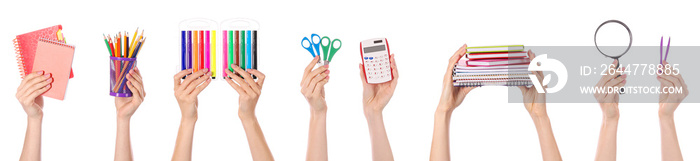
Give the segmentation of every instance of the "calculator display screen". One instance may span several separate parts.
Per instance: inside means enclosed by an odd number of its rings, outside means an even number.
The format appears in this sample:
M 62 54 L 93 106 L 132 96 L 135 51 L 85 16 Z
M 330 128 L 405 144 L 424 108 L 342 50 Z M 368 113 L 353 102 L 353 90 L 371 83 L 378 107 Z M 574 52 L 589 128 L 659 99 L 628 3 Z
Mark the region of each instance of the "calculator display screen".
M 368 47 L 364 48 L 364 52 L 366 53 L 370 53 L 375 52 L 382 51 L 386 50 L 385 45 L 379 45 L 381 46 L 376 46 Z

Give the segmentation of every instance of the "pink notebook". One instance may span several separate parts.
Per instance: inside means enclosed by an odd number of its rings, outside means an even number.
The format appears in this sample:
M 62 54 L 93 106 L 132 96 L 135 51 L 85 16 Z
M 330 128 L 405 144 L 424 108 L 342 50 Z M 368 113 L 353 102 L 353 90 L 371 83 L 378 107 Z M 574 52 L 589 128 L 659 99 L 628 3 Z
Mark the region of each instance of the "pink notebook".
M 60 100 L 64 100 L 65 95 L 68 82 L 70 76 L 75 47 L 58 41 L 40 38 L 37 44 L 32 72 L 43 71 L 52 75 L 53 81 L 51 88 L 42 95 Z

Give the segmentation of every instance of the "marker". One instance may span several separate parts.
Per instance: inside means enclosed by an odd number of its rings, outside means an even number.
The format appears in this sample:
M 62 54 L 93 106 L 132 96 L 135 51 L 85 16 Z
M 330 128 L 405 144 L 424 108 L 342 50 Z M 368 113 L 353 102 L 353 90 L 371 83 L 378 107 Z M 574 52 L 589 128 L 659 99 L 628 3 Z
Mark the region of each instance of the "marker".
M 229 44 L 227 40 L 228 36 L 228 32 L 227 30 L 223 30 L 223 40 L 222 44 L 223 48 L 223 57 L 222 62 L 223 68 L 221 69 L 225 70 L 227 69 L 228 63 L 228 59 L 227 59 Z M 227 77 L 227 73 L 225 72 L 223 72 L 224 79 L 228 78 Z
M 211 51 L 210 55 L 211 59 L 210 61 L 211 65 L 210 66 L 212 73 L 212 79 L 215 79 L 216 77 L 216 40 L 216 30 L 212 30 L 211 33 L 211 44 L 210 49 Z

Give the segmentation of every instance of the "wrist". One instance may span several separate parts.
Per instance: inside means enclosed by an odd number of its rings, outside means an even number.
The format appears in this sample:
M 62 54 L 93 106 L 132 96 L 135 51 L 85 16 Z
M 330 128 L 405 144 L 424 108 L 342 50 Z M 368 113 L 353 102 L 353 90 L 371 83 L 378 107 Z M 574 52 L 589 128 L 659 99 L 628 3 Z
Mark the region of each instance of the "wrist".
M 452 111 L 453 113 L 454 108 L 452 108 L 452 106 L 446 103 L 444 103 L 440 102 L 437 108 L 436 113 L 436 114 L 440 113 L 441 114 L 450 114 L 451 116 Z
M 196 115 L 188 117 L 185 117 L 183 114 L 183 117 L 181 119 L 181 124 L 195 124 L 198 119 L 198 117 Z
M 315 109 L 311 110 L 311 115 L 312 117 L 317 116 L 315 117 L 322 116 L 326 116 L 327 111 L 326 108 L 322 108 L 324 109 Z
M 37 113 L 39 114 L 29 115 L 28 114 L 27 119 L 30 120 L 36 120 L 41 121 L 43 118 L 43 113 L 41 112 Z
M 382 110 L 377 109 L 373 108 L 366 108 L 365 107 L 364 112 L 366 119 L 377 118 L 381 118 L 383 114 Z
M 241 121 L 246 121 L 251 119 L 255 119 L 256 117 L 255 112 L 253 111 L 244 111 L 239 109 L 238 113 L 239 119 L 243 120 Z

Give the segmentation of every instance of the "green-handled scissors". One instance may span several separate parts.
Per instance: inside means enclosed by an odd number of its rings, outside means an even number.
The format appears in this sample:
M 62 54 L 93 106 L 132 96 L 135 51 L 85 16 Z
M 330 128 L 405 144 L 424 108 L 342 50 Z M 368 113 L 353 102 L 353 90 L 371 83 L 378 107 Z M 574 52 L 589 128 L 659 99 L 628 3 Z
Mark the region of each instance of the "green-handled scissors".
M 342 43 L 339 39 L 335 39 L 331 41 L 329 37 L 325 36 L 321 38 L 321 47 L 323 51 L 323 60 L 321 65 L 328 65 L 332 59 L 333 57 L 341 47 L 342 45 Z

